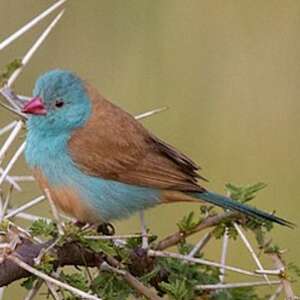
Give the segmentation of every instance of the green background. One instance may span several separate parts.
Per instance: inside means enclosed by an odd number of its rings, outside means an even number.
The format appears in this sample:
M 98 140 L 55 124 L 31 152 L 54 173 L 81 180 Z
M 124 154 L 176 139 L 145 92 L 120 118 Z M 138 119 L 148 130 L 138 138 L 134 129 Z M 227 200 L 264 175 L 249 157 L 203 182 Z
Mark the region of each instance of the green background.
M 74 0 L 67 3 L 65 15 L 15 84 L 16 91 L 29 96 L 36 78 L 41 73 L 54 68 L 66 68 L 74 71 L 97 86 L 107 98 L 134 114 L 167 105 L 171 109 L 143 122 L 146 127 L 193 158 L 203 169 L 202 174 L 211 181 L 207 186 L 213 191 L 224 192 L 224 184 L 230 182 L 242 184 L 264 181 L 269 185 L 253 203 L 261 208 L 270 211 L 276 210 L 279 215 L 297 223 L 299 214 L 300 140 L 299 130 L 300 120 L 300 41 L 299 37 L 300 15 L 300 1 L 267 1 L 133 0 Z M 52 3 L 47 0 L 0 0 L 0 40 L 2 40 Z M 146 213 L 147 224 L 154 232 L 163 235 L 176 230 L 176 221 L 191 209 L 197 209 L 197 205 L 175 204 L 152 209 Z M 45 21 L 0 53 L 0 68 L 13 59 L 22 56 L 50 21 L 49 16 Z M 293 230 L 277 227 L 274 231 L 274 241 L 289 250 L 285 257 L 299 264 L 300 241 L 298 228 Z M 253 267 L 251 259 L 240 242 L 230 244 L 229 264 Z M 137 216 L 116 224 L 120 232 L 132 232 L 140 230 Z M 14 201 L 25 202 L 38 193 L 38 188 L 33 184 L 27 186 L 23 194 L 16 197 Z M 6 292 L 4 299 L 21 299 L 24 292 L 17 285 Z M 219 246 L 215 244 L 209 248 L 209 258 L 219 257 L 220 252 Z M 0 126 L 5 125 L 12 117 L 0 109 Z M 49 212 L 46 204 L 32 210 L 44 215 Z M 25 170 L 25 164 L 20 162 L 11 173 Z

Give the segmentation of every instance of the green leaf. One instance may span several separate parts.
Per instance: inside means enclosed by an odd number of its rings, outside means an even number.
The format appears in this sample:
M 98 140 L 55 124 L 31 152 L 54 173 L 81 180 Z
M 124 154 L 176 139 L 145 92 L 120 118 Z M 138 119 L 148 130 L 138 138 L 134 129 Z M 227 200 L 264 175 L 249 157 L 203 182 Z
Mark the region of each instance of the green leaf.
M 177 225 L 181 231 L 185 232 L 193 230 L 202 220 L 202 218 L 198 217 L 196 220 L 195 215 L 193 211 L 187 215 L 182 218 L 182 220 L 177 223 Z
M 241 202 L 244 203 L 250 201 L 256 197 L 257 192 L 265 188 L 267 185 L 264 183 L 259 182 L 255 184 L 246 186 L 237 186 L 230 183 L 225 186 L 226 191 L 228 192 L 231 198 Z
M 83 291 L 88 292 L 89 288 L 88 286 L 88 282 L 83 273 L 75 272 L 77 273 L 67 274 L 61 271 L 60 276 L 60 278 L 65 282 L 71 285 L 72 286 L 77 288 Z
M 161 282 L 159 285 L 162 289 L 164 291 L 172 298 L 178 300 L 190 300 L 195 299 L 193 290 L 186 280 L 180 280 L 176 279 L 175 281 L 167 283 L 168 282 Z
M 38 220 L 33 222 L 31 226 L 30 225 L 30 230 L 33 236 L 43 236 L 46 238 L 52 237 L 52 238 L 57 236 L 58 234 L 57 228 L 54 222 L 50 221 L 50 222 L 45 219 L 40 219 Z
M 95 279 L 92 283 L 91 286 L 91 290 L 95 293 L 101 298 L 105 300 L 124 300 L 128 299 L 129 295 L 131 295 L 135 293 L 133 291 L 122 278 L 120 278 L 115 274 L 107 272 L 101 272 Z
M 32 275 L 33 276 L 30 276 L 25 280 L 21 283 L 21 286 L 27 289 L 28 290 L 32 289 L 36 280 L 37 280 L 37 277 Z
M 22 66 L 22 60 L 18 58 L 16 59 L 15 59 L 7 65 L 6 65 L 5 69 L 0 75 L 0 87 L 6 84 L 9 78 L 15 70 Z
M 84 244 L 92 250 L 97 253 L 99 253 L 101 252 L 111 256 L 115 256 L 117 253 L 112 242 L 111 241 L 101 240 L 85 239 Z M 81 241 L 83 241 L 82 239 Z

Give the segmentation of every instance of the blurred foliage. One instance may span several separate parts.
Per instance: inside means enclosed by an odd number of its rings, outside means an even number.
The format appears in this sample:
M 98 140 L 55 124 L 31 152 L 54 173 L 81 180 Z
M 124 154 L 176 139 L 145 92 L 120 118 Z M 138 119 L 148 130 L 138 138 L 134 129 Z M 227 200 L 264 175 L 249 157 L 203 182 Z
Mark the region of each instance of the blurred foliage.
M 22 66 L 22 60 L 18 58 L 16 59 L 15 59 L 7 65 L 6 66 L 4 71 L 0 73 L 0 87 L 6 84 L 6 83 L 9 78 L 13 73 L 16 70 Z

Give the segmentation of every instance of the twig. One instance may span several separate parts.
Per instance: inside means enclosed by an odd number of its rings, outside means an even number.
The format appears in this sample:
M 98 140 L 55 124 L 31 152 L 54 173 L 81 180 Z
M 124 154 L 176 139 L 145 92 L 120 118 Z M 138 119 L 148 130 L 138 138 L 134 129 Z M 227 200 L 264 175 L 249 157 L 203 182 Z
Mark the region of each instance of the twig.
M 293 291 L 290 281 L 286 278 L 286 274 L 284 274 L 285 270 L 285 266 L 280 255 L 276 253 L 275 253 L 270 254 L 270 255 L 274 263 L 275 267 L 281 270 L 282 270 L 282 277 L 281 281 L 283 288 L 285 294 L 286 300 L 292 300 L 296 299 L 296 297 Z
M 130 286 L 131 286 L 137 291 L 148 299 L 153 300 L 163 300 L 156 293 L 156 292 L 151 289 L 147 287 L 135 277 L 132 274 L 125 270 L 122 270 L 122 273 L 120 273 Z M 107 262 L 113 267 L 118 269 L 118 271 L 124 266 L 118 261 L 114 258 L 109 256 L 107 258 Z
M 42 248 L 40 251 L 39 255 L 35 258 L 34 257 L 34 261 L 35 265 L 39 265 L 41 263 L 43 256 L 55 247 L 60 240 L 58 237 L 57 239 L 52 242 L 51 243 L 50 245 L 45 248 Z
M 243 232 L 239 225 L 235 222 L 233 222 L 233 224 L 239 235 L 250 253 L 254 260 L 257 266 L 260 270 L 262 270 L 264 269 L 254 250 Z M 267 283 L 268 282 L 270 281 L 267 275 L 265 274 L 263 275 Z
M 11 179 L 15 182 L 30 182 L 35 181 L 34 177 L 32 176 L 10 176 Z
M 13 112 L 22 117 L 22 119 L 27 119 L 27 116 L 23 113 L 21 112 L 20 107 L 21 109 L 24 105 L 24 101 L 17 96 L 7 84 L 0 89 L 0 92 L 2 95 L 10 105 L 9 107 L 4 107 L 6 106 L 1 103 L 1 104 L 4 108 L 8 109 Z
M 179 259 L 195 263 L 200 264 L 206 265 L 219 268 L 223 268 L 227 270 L 239 273 L 246 275 L 255 276 L 259 276 L 259 275 L 253 272 L 245 270 L 235 267 L 224 265 L 214 262 L 206 260 L 200 258 L 196 258 L 190 257 L 176 253 L 167 252 L 151 250 L 152 249 L 148 250 L 148 254 L 149 256 L 168 257 Z
M 261 286 L 270 285 L 276 285 L 281 283 L 282 282 L 278 280 L 276 281 L 271 281 L 267 282 L 265 281 L 247 282 L 238 283 L 216 284 L 199 285 L 195 286 L 195 289 L 209 290 L 226 289 L 236 288 L 247 287 Z
M 50 7 L 42 13 L 33 19 L 22 27 L 17 31 L 0 43 L 0 50 L 2 50 L 18 38 L 34 26 L 47 16 L 56 9 L 63 4 L 67 0 L 61 0 Z
M 43 283 L 43 280 L 39 279 L 35 282 L 35 283 L 32 289 L 30 289 L 30 290 L 24 299 L 25 300 L 32 300 L 34 298 L 41 287 Z
M 146 228 L 144 214 L 144 213 L 143 209 L 140 213 L 141 232 L 142 234 L 142 247 L 143 249 L 147 249 L 149 246 L 147 232 Z
M 0 185 L 2 184 L 9 172 L 12 168 L 18 159 L 19 157 L 23 152 L 25 148 L 26 144 L 26 142 L 23 142 L 14 155 L 11 159 L 6 167 L 0 177 Z
M 58 293 L 57 292 L 54 284 L 48 281 L 46 281 L 46 284 L 54 300 L 62 300 L 62 299 Z
M 17 122 L 16 120 L 10 123 L 4 127 L 0 129 L 0 136 L 4 134 L 8 131 L 9 131 L 13 128 L 14 128 Z
M 17 215 L 21 212 L 28 209 L 45 200 L 45 196 L 42 195 L 23 205 L 14 210 L 10 210 L 8 214 L 6 215 L 5 215 L 4 219 L 7 219 L 13 217 Z
M 68 290 L 74 294 L 86 299 L 97 300 L 101 300 L 101 299 L 93 295 L 91 295 L 76 288 L 60 281 L 38 270 L 34 268 L 17 257 L 13 255 L 11 255 L 7 257 L 7 258 L 25 270 L 42 279 L 58 286 L 64 289 Z
M 32 221 L 36 221 L 41 219 L 45 220 L 49 222 L 51 221 L 51 219 L 44 217 L 40 216 L 27 213 L 21 212 L 20 212 L 14 217 L 19 218 L 25 220 Z M 14 211 L 13 209 L 8 209 L 8 213 L 10 213 Z
M 223 213 L 218 215 L 210 216 L 206 218 L 198 225 L 192 230 L 185 232 L 179 231 L 173 234 L 168 236 L 159 242 L 155 249 L 156 250 L 164 250 L 175 245 L 189 236 L 205 229 L 216 225 L 223 220 L 230 218 L 238 218 L 239 214 L 235 212 L 225 212 Z
M 279 285 L 276 290 L 274 294 L 268 299 L 271 300 L 277 300 L 281 293 L 283 289 L 283 286 L 281 285 Z
M 229 238 L 228 233 L 228 228 L 225 228 L 225 232 L 224 233 L 222 247 L 221 258 L 220 262 L 222 266 L 221 270 L 220 268 L 220 273 L 219 277 L 220 283 L 224 283 L 225 269 L 223 266 L 225 266 L 226 262 L 226 259 L 228 247 Z
M 140 234 L 128 234 L 126 235 L 121 235 L 105 236 L 101 235 L 93 236 L 84 236 L 85 239 L 100 240 L 118 240 L 134 238 L 139 238 L 143 236 Z M 153 235 L 147 235 L 148 237 Z
M 25 115 L 19 111 L 20 110 L 14 108 L 9 105 L 6 104 L 1 101 L 0 102 L 0 106 L 11 112 L 19 117 L 23 118 L 21 119 L 26 119 Z M 0 94 L 4 95 L 2 93 L 2 90 L 0 90 Z M 9 103 L 9 99 L 7 98 L 6 99 Z
M 58 267 L 71 266 L 88 266 L 92 267 L 99 266 L 103 260 L 103 256 L 99 254 L 92 252 L 73 241 L 65 243 L 61 246 L 56 246 L 54 250 L 56 254 L 57 259 L 53 262 L 54 266 Z M 5 257 L 0 266 L 0 287 L 8 285 L 17 280 L 32 275 Z M 34 260 L 39 254 L 41 250 L 48 247 L 51 242 L 35 243 L 28 239 L 23 239 L 21 244 L 18 245 L 16 249 L 16 255 L 22 258 L 23 261 L 32 266 L 34 265 Z
M 46 29 L 40 36 L 30 49 L 28 51 L 25 55 L 22 60 L 22 65 L 16 70 L 13 73 L 10 77 L 7 82 L 7 86 L 10 87 L 14 82 L 17 78 L 21 72 L 28 63 L 36 51 L 44 41 L 48 35 L 62 16 L 64 12 L 64 10 L 58 14 Z
M 264 275 L 264 274 L 276 276 L 282 275 L 281 274 L 285 271 L 282 269 L 268 270 L 264 269 L 262 270 L 256 270 L 255 273 L 258 274 Z
M 105 271 L 107 271 L 115 273 L 119 275 L 125 276 L 126 271 L 123 270 L 115 267 L 113 267 L 110 265 L 105 261 L 100 265 L 100 270 Z
M 198 242 L 190 252 L 188 255 L 188 257 L 194 257 L 196 254 L 197 253 L 208 243 L 212 236 L 212 232 L 207 232 L 209 233 L 206 233 L 202 239 L 198 241 Z
M 6 181 L 12 185 L 16 190 L 20 192 L 21 191 L 22 191 L 21 187 L 19 185 L 15 180 L 15 179 L 8 175 L 7 175 L 5 179 L 5 181 Z M 4 171 L 0 166 L 0 175 L 2 175 Z
M 8 149 L 14 141 L 15 141 L 16 137 L 22 128 L 23 124 L 22 121 L 18 121 L 15 126 L 14 128 L 0 150 L 0 164 Z
M 153 115 L 164 111 L 168 109 L 168 107 L 160 107 L 162 108 L 154 109 L 152 110 L 144 113 L 138 114 L 140 115 L 135 116 L 135 119 L 140 120 L 148 117 Z
M 0 223 L 1 223 L 3 219 L 7 209 L 10 199 L 13 188 L 13 186 L 11 187 L 7 193 L 3 206 L 1 207 L 0 216 Z
M 64 233 L 63 227 L 56 207 L 53 201 L 50 193 L 48 189 L 45 189 L 44 191 L 45 193 L 51 208 L 51 209 L 54 219 L 56 222 L 59 235 L 61 235 L 61 237 Z

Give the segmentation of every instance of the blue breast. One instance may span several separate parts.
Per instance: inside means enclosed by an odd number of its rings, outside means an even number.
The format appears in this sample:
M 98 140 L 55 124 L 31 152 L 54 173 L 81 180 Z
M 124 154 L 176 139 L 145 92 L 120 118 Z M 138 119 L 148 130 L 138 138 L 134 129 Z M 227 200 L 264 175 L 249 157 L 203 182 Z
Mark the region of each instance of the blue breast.
M 159 203 L 160 195 L 160 190 L 130 185 L 110 180 L 106 180 L 98 177 L 89 176 L 81 171 L 72 160 L 68 152 L 68 141 L 69 135 L 49 136 L 47 134 L 29 130 L 27 138 L 27 144 L 25 152 L 25 158 L 30 167 L 35 168 L 39 168 L 47 179 L 50 185 L 67 187 L 76 190 L 79 195 L 81 200 L 87 202 L 99 215 L 102 220 L 107 221 L 126 217 L 135 212 L 155 205 Z

